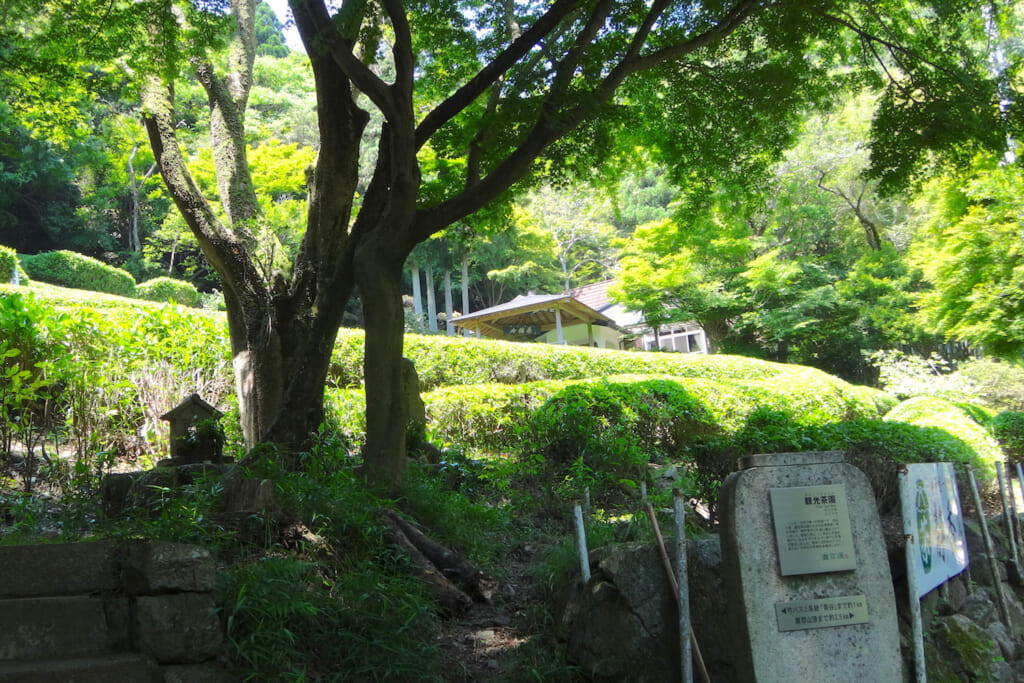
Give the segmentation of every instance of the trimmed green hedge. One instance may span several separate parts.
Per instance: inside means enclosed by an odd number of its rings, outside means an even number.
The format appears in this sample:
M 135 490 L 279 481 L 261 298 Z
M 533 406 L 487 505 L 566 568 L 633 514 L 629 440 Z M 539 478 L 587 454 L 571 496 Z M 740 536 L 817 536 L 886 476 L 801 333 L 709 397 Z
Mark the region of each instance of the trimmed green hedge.
M 495 384 L 445 387 L 423 394 L 435 440 L 490 452 L 508 454 L 541 462 L 555 477 L 568 477 L 583 466 L 605 478 L 635 478 L 646 463 L 680 464 L 687 473 L 692 495 L 714 502 L 720 482 L 737 467 L 738 458 L 757 453 L 826 450 L 841 450 L 869 476 L 883 510 L 894 510 L 898 504 L 897 469 L 903 463 L 945 460 L 973 464 L 983 477 L 990 475 L 992 451 L 976 434 L 965 439 L 962 433 L 978 426 L 952 404 L 946 404 L 961 416 L 953 429 L 946 418 L 945 427 L 901 422 L 880 420 L 873 393 L 823 380 L 820 373 L 793 366 L 786 381 L 689 379 L 659 375 L 623 375 L 602 379 L 540 381 L 519 385 Z M 348 405 L 357 411 L 363 405 L 357 401 Z
M 632 385 L 663 386 L 669 384 L 691 394 L 715 422 L 721 432 L 727 434 L 741 429 L 751 412 L 762 407 L 787 413 L 796 424 L 816 425 L 856 418 L 881 418 L 872 395 L 866 395 L 860 388 L 837 381 L 831 382 L 821 373 L 795 366 L 785 382 L 744 381 L 726 377 L 722 380 L 682 378 L 668 375 L 617 375 L 605 378 L 532 382 L 518 385 L 494 384 L 443 387 L 423 394 L 429 417 L 439 437 L 447 441 L 488 449 L 506 449 L 522 434 L 514 434 L 516 425 L 520 425 L 552 397 L 576 385 L 626 387 L 612 391 L 629 392 Z M 592 396 L 589 404 L 598 405 L 601 399 Z
M 63 250 L 35 255 L 26 255 L 21 257 L 21 263 L 30 277 L 36 280 L 66 287 L 107 293 L 128 297 L 135 297 L 135 281 L 129 272 L 105 264 L 95 259 L 73 252 Z
M 0 284 L 12 283 L 17 272 L 18 284 L 27 284 L 29 280 L 27 275 L 21 266 L 17 253 L 12 249 L 6 246 L 0 245 Z
M 841 396 L 857 410 L 870 403 L 880 416 L 899 402 L 892 395 L 867 387 L 857 387 L 816 369 L 777 363 L 739 356 L 638 352 L 531 343 L 521 343 L 432 335 L 405 334 L 404 355 L 414 361 L 423 392 L 450 386 L 488 384 L 518 385 L 546 380 L 576 380 L 628 374 L 669 376 L 694 379 L 761 381 L 767 386 L 800 386 L 813 393 L 805 396 L 805 409 L 814 410 L 819 396 Z M 343 387 L 358 387 L 362 384 L 363 330 L 343 329 L 338 335 L 329 372 L 332 385 Z
M 1010 411 L 1005 411 L 993 417 L 990 423 L 990 428 L 994 437 L 1000 446 L 1008 461 L 1014 463 L 1024 463 L 1024 412 Z
M 959 440 L 976 458 L 959 457 L 954 453 L 936 454 L 932 461 L 951 460 L 961 462 L 973 461 L 976 466 L 983 468 L 981 475 L 990 477 L 995 475 L 994 463 L 1002 457 L 999 446 L 985 428 L 980 425 L 964 410 L 951 402 L 935 397 L 918 396 L 904 401 L 885 415 L 885 420 L 905 423 L 921 427 L 940 429 Z
M 199 303 L 199 292 L 191 283 L 167 277 L 160 277 L 144 282 L 136 287 L 137 296 L 142 299 L 160 302 L 172 302 L 191 307 L 197 307 Z

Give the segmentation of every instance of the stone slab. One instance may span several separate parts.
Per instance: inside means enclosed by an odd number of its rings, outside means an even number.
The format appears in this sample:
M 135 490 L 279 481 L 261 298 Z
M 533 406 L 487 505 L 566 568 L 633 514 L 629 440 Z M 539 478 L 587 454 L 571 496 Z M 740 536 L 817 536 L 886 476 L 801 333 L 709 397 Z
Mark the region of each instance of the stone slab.
M 136 650 L 153 657 L 163 664 L 176 663 L 185 664 L 202 662 L 213 659 L 220 653 L 223 635 L 214 600 L 211 595 L 203 593 L 182 593 L 169 595 L 138 597 L 135 603 L 134 630 Z
M 138 654 L 120 654 L 99 658 L 83 658 L 52 661 L 14 662 L 0 663 L 0 683 L 164 683 L 164 674 L 152 659 Z
M 106 601 L 97 597 L 79 596 L 10 599 L 3 601 L 0 611 L 0 661 L 47 659 L 59 657 L 78 657 L 109 652 L 120 642 L 127 640 L 127 635 L 118 631 L 128 625 L 118 617 L 108 620 L 108 612 L 115 615 L 126 614 L 127 607 L 115 601 Z
M 40 596 L 71 595 L 115 590 L 118 585 L 118 549 L 116 543 L 109 541 L 69 544 L 53 544 L 0 547 L 0 598 L 16 598 Z
M 131 544 L 127 549 L 122 572 L 123 585 L 129 595 L 150 595 L 175 592 L 207 592 L 215 589 L 215 565 L 209 552 L 205 549 L 190 545 L 166 542 L 144 542 Z
M 162 683 L 241 683 L 241 679 L 214 662 L 205 664 L 183 665 L 171 665 L 163 667 L 164 678 Z
M 737 681 L 811 681 L 825 676 L 830 683 L 903 680 L 898 627 L 891 575 L 873 493 L 865 475 L 832 453 L 782 454 L 744 459 L 747 468 L 730 476 L 723 485 L 720 497 L 724 590 L 732 599 L 729 606 L 737 668 Z M 856 560 L 855 569 L 782 576 L 771 499 L 771 489 L 838 485 L 844 486 Z M 852 624 L 840 619 L 841 626 L 781 630 L 777 605 L 831 605 L 830 599 L 859 596 L 866 602 L 868 623 Z

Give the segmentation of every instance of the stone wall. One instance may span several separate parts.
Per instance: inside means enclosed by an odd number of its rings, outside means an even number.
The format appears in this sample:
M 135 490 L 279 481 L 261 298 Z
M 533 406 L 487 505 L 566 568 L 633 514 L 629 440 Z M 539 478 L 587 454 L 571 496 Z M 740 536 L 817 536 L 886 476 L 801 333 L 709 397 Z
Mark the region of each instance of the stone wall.
M 595 681 L 678 681 L 678 631 L 675 625 L 676 613 L 663 568 L 654 545 L 631 544 L 594 549 L 589 556 L 593 578 L 586 586 L 578 585 L 563 615 L 563 633 L 570 656 Z M 1014 564 L 1001 517 L 989 519 L 989 528 L 995 544 L 996 567 L 1011 623 L 1005 625 L 996 597 L 990 566 L 977 522 L 967 519 L 969 570 L 921 599 L 929 682 L 990 681 L 1004 683 L 1024 680 L 1024 577 Z M 712 681 L 737 680 L 733 636 L 726 618 L 728 596 L 721 578 L 721 550 L 717 534 L 688 542 L 688 563 L 691 623 Z M 903 549 L 896 544 L 897 533 L 892 535 L 889 556 L 896 596 L 905 682 L 913 681 L 913 651 Z
M 207 551 L 186 545 L 169 543 L 96 541 L 83 543 L 0 547 L 0 683 L 36 683 L 73 680 L 77 683 L 106 683 L 112 680 L 142 683 L 216 683 L 232 680 L 221 664 L 223 630 L 213 596 L 215 567 Z

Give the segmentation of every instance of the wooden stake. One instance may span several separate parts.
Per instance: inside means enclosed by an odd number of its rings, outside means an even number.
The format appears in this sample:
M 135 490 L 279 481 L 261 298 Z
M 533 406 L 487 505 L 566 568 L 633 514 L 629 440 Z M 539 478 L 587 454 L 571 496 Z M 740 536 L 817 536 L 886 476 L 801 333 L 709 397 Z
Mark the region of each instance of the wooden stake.
M 584 583 L 589 582 L 591 576 L 589 564 L 585 530 L 581 505 L 579 501 L 575 501 L 574 506 L 574 517 L 575 517 L 577 541 L 580 558 L 581 572 Z
M 670 584 L 677 603 L 677 607 L 681 607 L 679 595 L 680 589 L 668 555 L 652 505 L 648 502 L 645 508 L 654 532 L 663 566 L 669 579 Z M 689 640 L 692 648 L 694 663 L 702 683 L 711 683 L 697 642 L 691 627 Z M 687 673 L 683 672 L 684 680 L 688 680 L 686 677 Z
M 1007 628 L 1012 630 L 1012 624 L 1007 603 L 1002 588 L 1001 578 L 992 540 L 989 533 L 987 521 L 982 504 L 978 485 L 972 468 L 969 464 L 966 469 L 968 474 L 973 498 L 979 518 L 979 522 L 981 526 L 983 538 L 988 556 L 988 562 L 992 578 L 992 583 L 1000 613 L 1004 624 Z

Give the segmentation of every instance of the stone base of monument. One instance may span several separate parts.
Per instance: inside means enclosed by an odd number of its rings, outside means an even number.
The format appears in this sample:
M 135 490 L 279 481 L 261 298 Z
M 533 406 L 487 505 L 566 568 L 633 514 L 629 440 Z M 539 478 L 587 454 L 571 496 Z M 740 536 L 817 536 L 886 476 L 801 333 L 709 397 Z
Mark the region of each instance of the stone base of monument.
M 826 679 L 832 682 L 902 681 L 900 643 L 892 580 L 874 497 L 866 475 L 845 461 L 842 452 L 754 455 L 741 461 L 742 470 L 731 475 L 723 485 L 720 500 L 723 576 L 733 634 L 737 681 L 804 681 Z

